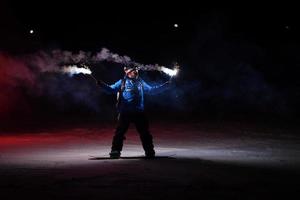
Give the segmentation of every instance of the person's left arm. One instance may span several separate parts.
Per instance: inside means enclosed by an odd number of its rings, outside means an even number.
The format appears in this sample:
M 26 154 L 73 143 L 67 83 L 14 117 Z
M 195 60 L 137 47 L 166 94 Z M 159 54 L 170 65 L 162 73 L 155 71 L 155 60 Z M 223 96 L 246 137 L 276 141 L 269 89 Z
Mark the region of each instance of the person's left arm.
M 106 93 L 116 93 L 120 90 L 122 82 L 122 79 L 120 79 L 120 80 L 111 85 L 106 84 L 106 83 L 101 80 L 98 80 L 97 83 Z
M 166 82 L 162 84 L 158 85 L 156 85 L 152 86 L 148 84 L 143 80 L 142 81 L 143 87 L 145 92 L 150 94 L 163 92 L 164 91 L 169 88 L 171 82 L 169 81 Z

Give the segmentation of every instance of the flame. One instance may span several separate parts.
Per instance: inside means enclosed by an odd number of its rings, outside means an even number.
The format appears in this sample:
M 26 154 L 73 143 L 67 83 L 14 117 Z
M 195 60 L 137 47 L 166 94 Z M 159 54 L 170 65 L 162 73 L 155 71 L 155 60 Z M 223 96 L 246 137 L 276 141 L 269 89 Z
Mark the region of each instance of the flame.
M 180 68 L 176 67 L 173 69 L 168 68 L 164 67 L 160 67 L 160 71 L 161 71 L 168 75 L 172 77 L 177 75 L 179 71 L 179 69 Z
M 80 68 L 75 65 L 70 65 L 72 66 L 65 66 L 62 68 L 62 72 L 65 73 L 67 73 L 71 75 L 72 77 L 72 75 L 81 73 L 86 74 L 90 74 L 92 73 L 90 69 L 86 67 L 82 68 L 82 67 Z

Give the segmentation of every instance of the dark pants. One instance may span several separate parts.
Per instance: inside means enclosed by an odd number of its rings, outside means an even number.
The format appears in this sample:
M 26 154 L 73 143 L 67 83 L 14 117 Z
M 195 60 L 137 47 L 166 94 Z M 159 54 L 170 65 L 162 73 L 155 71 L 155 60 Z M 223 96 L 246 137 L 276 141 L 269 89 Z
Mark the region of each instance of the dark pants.
M 112 151 L 116 150 L 118 151 L 122 151 L 123 144 L 123 140 L 125 140 L 125 134 L 127 131 L 131 122 L 134 123 L 139 134 L 142 142 L 143 148 L 146 152 L 152 152 L 154 151 L 153 140 L 152 136 L 149 131 L 149 125 L 148 120 L 144 112 L 120 112 L 118 116 L 118 123 L 117 127 L 115 131 L 115 134 L 113 138 L 112 147 Z

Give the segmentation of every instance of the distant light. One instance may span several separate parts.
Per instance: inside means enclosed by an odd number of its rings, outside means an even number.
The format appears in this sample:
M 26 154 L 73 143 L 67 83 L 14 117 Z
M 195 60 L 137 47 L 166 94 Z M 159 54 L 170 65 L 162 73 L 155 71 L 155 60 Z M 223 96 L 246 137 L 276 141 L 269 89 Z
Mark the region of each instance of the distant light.
M 288 31 L 290 28 L 290 26 L 285 26 L 285 27 Z
M 174 27 L 177 28 L 179 27 L 178 24 L 174 24 Z
M 28 32 L 31 34 L 35 33 L 34 32 L 32 29 Z

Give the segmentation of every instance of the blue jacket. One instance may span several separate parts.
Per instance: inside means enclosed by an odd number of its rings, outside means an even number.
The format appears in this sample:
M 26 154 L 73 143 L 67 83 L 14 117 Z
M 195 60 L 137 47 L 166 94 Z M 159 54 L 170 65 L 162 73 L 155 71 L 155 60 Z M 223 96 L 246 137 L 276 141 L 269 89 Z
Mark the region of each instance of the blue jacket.
M 146 93 L 150 94 L 155 92 L 159 92 L 166 88 L 169 82 L 167 82 L 163 84 L 155 86 L 151 86 L 145 82 L 145 81 L 140 78 L 133 79 L 129 78 L 126 76 L 125 78 L 124 76 L 125 82 L 124 88 L 119 98 L 120 104 L 119 108 L 118 108 L 120 112 L 125 111 L 143 111 L 144 109 L 144 94 Z M 123 79 L 120 79 L 120 80 L 113 84 L 112 85 L 102 84 L 102 87 L 106 92 L 111 93 L 118 93 L 121 89 Z

